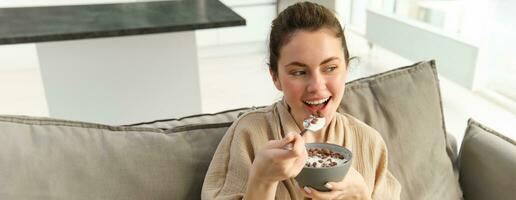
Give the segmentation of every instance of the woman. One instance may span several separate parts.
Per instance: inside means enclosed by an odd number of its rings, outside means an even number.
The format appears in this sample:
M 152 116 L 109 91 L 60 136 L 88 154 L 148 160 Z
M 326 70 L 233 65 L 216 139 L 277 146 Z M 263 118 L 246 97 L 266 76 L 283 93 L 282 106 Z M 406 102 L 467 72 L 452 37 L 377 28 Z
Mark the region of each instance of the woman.
M 271 76 L 276 88 L 284 93 L 284 99 L 268 107 L 247 113 L 234 122 L 223 138 L 216 151 L 204 181 L 202 199 L 302 199 L 306 197 L 316 199 L 399 199 L 401 186 L 387 169 L 387 149 L 380 135 L 373 129 L 349 115 L 336 113 L 344 92 L 349 56 L 343 31 L 338 21 L 331 11 L 319 5 L 307 2 L 302 2 L 286 8 L 272 23 L 269 47 L 270 59 L 269 67 Z M 352 168 L 341 182 L 330 182 L 325 185 L 332 191 L 322 192 L 308 187 L 300 188 L 294 178 L 304 166 L 307 155 L 304 143 L 321 142 L 341 145 L 351 150 L 354 156 Z M 317 112 L 327 119 L 325 127 L 316 133 L 309 133 L 302 136 L 298 134 L 302 129 L 302 121 Z M 294 144 L 291 151 L 284 147 L 290 144 Z

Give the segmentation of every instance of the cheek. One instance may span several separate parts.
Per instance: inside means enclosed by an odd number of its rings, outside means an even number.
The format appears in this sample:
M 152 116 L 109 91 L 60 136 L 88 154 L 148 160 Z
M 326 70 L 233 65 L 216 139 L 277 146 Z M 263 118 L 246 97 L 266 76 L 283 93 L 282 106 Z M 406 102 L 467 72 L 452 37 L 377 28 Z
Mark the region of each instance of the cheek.
M 282 86 L 284 94 L 288 99 L 298 99 L 302 96 L 304 89 L 304 84 L 301 82 L 295 81 L 291 81 L 287 80 L 282 82 Z
M 345 89 L 345 84 L 346 80 L 345 76 L 338 76 L 340 77 L 336 77 L 333 79 L 329 80 L 328 85 L 330 91 L 335 95 L 340 98 L 342 95 Z

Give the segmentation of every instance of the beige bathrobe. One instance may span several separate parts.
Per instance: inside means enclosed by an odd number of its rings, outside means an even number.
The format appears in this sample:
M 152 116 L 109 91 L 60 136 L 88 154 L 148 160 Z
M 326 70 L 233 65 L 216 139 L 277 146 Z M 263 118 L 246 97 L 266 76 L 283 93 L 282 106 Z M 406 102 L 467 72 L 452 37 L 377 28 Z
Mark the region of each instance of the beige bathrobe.
M 300 131 L 289 111 L 287 104 L 282 100 L 273 105 L 247 113 L 234 122 L 221 141 L 214 155 L 205 178 L 202 190 L 202 199 L 208 200 L 215 199 L 242 199 L 245 190 L 250 169 L 256 153 L 270 140 L 282 139 L 286 133 L 299 133 Z M 388 155 L 385 143 L 377 131 L 349 115 L 336 113 L 325 129 L 316 134 L 307 134 L 303 136 L 306 143 L 321 141 L 344 146 L 353 152 L 353 158 L 352 167 L 362 175 L 371 192 L 372 199 L 379 199 L 394 200 L 400 198 L 401 185 L 387 169 Z M 276 193 L 276 199 L 280 200 L 295 199 L 303 199 L 303 195 L 298 192 L 296 181 L 292 178 L 279 183 Z

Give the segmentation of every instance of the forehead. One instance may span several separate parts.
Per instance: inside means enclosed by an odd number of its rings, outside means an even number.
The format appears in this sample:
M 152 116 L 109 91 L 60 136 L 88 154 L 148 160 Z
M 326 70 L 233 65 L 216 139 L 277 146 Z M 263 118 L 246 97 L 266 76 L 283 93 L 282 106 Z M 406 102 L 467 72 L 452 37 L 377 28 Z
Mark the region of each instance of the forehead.
M 281 64 L 282 63 L 295 61 L 307 63 L 307 64 L 319 62 L 330 57 L 336 57 L 343 58 L 343 51 L 341 42 L 341 38 L 336 37 L 334 32 L 328 29 L 323 28 L 315 31 L 307 31 L 301 30 L 297 31 L 292 35 L 290 39 L 280 50 L 280 57 L 278 61 Z

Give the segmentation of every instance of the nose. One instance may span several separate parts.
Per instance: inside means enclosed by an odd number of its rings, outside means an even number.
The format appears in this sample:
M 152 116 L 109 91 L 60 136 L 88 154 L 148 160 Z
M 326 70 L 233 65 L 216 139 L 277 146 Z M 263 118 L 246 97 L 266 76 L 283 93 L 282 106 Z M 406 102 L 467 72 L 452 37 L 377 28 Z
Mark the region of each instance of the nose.
M 309 75 L 309 79 L 307 85 L 307 92 L 312 93 L 317 93 L 317 92 L 325 89 L 326 85 L 325 80 L 322 74 L 320 73 L 312 73 L 310 77 Z

